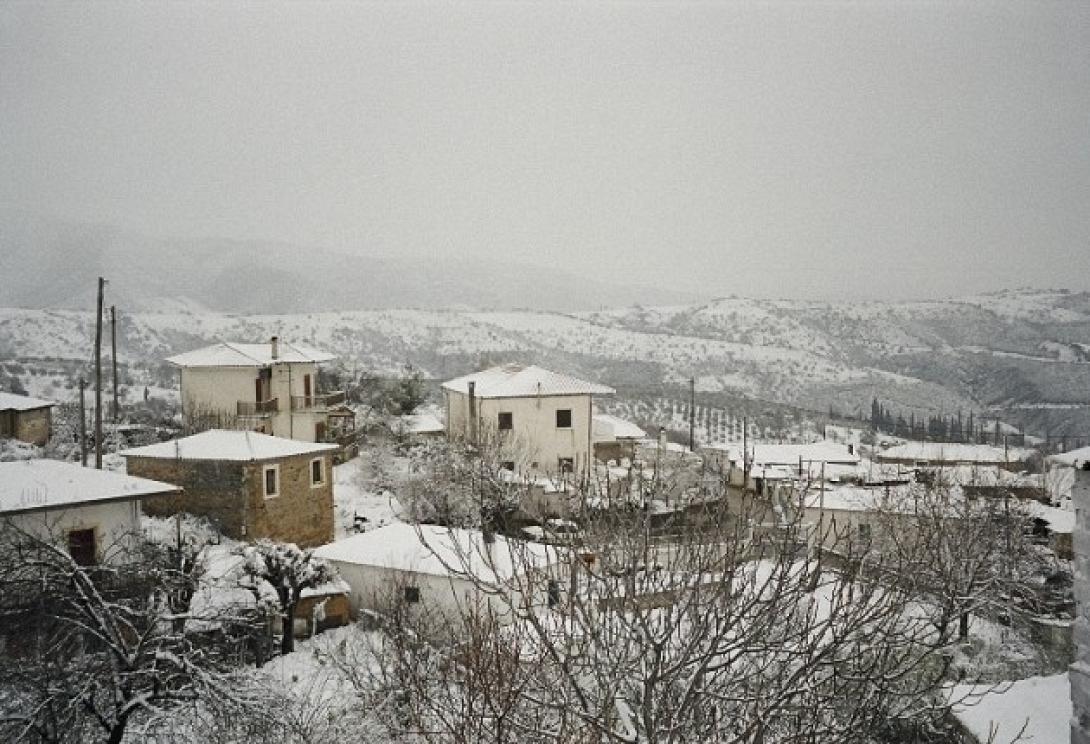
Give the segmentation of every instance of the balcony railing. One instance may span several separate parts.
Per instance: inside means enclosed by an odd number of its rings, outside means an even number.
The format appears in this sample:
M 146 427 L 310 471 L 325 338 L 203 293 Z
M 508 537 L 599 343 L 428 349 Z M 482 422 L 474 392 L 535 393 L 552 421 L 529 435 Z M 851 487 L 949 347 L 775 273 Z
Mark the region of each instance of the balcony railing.
M 238 401 L 236 405 L 236 412 L 239 417 L 267 417 L 279 411 L 279 405 L 277 397 L 263 401 Z
M 291 411 L 323 411 L 340 404 L 345 401 L 345 394 L 343 390 L 334 392 L 305 396 L 291 396 Z

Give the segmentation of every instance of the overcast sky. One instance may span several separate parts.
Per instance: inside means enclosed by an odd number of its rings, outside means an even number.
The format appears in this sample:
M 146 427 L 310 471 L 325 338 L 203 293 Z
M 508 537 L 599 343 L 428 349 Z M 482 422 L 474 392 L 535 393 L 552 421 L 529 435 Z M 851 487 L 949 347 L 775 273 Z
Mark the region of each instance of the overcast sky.
M 1090 3 L 867 3 L 494 5 L 474 4 L 18 3 L 0 2 L 0 204 L 164 235 L 275 239 L 378 255 L 450 255 L 556 264 L 590 276 L 667 284 L 712 295 L 930 297 L 1023 285 L 1090 288 Z

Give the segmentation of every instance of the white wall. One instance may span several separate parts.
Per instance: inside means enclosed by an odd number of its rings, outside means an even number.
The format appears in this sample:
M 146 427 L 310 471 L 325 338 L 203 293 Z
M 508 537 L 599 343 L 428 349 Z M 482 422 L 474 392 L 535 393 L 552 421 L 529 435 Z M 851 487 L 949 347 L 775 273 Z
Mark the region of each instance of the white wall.
M 593 407 L 591 395 L 573 395 L 568 396 L 537 396 L 521 398 L 476 399 L 480 436 L 498 435 L 501 442 L 510 441 L 520 450 L 520 457 L 514 460 L 519 469 L 525 469 L 537 461 L 537 473 L 552 474 L 557 472 L 559 458 L 573 459 L 576 472 L 583 472 L 593 461 L 591 428 Z M 448 411 L 448 432 L 452 437 L 470 437 L 469 396 L 446 390 Z M 513 417 L 513 430 L 509 432 L 497 432 L 498 416 L 499 412 L 510 412 Z M 561 409 L 572 410 L 572 426 L 566 429 L 558 429 L 556 425 L 556 412 Z
M 99 560 L 106 560 L 116 556 L 120 548 L 125 547 L 125 538 L 139 533 L 141 508 L 139 500 L 130 500 L 69 507 L 65 509 L 45 510 L 14 515 L 10 517 L 11 523 L 17 528 L 41 538 L 54 537 L 62 546 L 67 544 L 67 532 L 73 530 L 94 529 Z
M 330 560 L 342 579 L 351 587 L 351 610 L 357 616 L 361 609 L 383 612 L 389 610 L 392 602 L 399 600 L 403 586 L 414 586 L 420 589 L 420 604 L 407 606 L 412 612 L 433 613 L 456 633 L 461 627 L 465 612 L 475 607 L 489 606 L 503 625 L 517 619 L 511 615 L 511 607 L 523 607 L 526 602 L 519 591 L 512 591 L 510 602 L 480 591 L 473 583 L 461 578 L 414 573 L 374 566 Z M 532 604 L 536 607 L 547 606 L 547 592 L 543 582 L 533 593 Z

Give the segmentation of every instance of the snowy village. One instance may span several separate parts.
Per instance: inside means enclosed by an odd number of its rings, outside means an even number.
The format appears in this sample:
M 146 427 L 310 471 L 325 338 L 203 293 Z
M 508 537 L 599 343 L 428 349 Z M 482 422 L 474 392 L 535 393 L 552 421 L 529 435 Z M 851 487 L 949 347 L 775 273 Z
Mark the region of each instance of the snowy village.
M 1090 83 L 1090 3 L 1073 1 L 747 1 L 241 0 L 7 0 L 0 4 L 0 744 L 1068 744 L 1090 744 Z

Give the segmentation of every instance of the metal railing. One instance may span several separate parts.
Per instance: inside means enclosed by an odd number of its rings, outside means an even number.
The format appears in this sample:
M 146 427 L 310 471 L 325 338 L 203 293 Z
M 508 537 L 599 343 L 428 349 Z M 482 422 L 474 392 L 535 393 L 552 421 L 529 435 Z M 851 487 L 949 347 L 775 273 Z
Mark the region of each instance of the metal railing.
M 279 411 L 279 405 L 277 397 L 263 401 L 238 401 L 236 405 L 236 414 L 240 417 L 266 417 Z
M 345 395 L 344 391 L 335 391 L 335 392 L 316 394 L 308 396 L 291 396 L 291 411 L 321 411 L 340 404 L 345 401 Z

